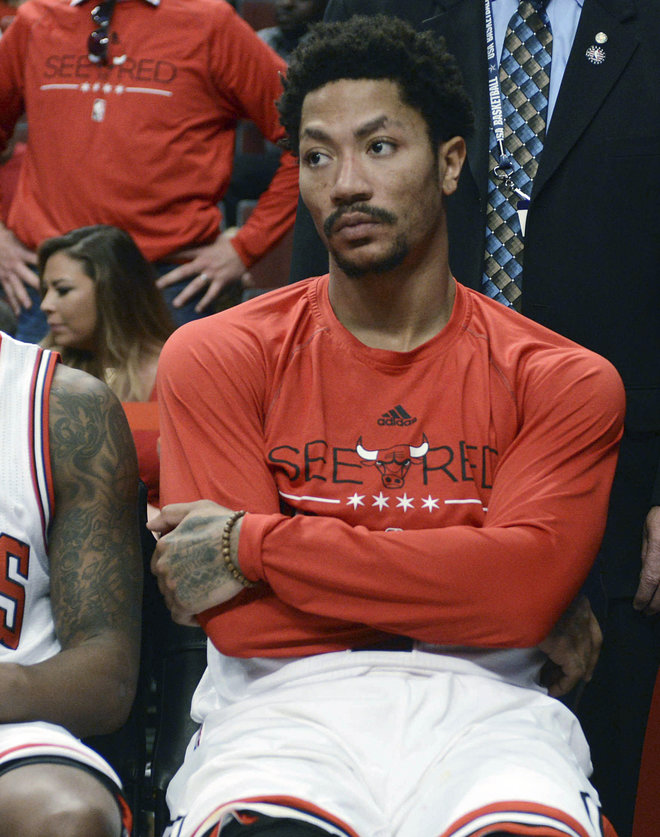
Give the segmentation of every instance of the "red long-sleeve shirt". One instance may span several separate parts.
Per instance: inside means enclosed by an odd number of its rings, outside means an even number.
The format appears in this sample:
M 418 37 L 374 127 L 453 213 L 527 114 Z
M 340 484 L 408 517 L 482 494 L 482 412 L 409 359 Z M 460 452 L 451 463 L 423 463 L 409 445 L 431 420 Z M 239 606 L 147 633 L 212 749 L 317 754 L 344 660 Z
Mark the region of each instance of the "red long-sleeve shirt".
M 365 347 L 336 320 L 328 299 L 326 277 L 298 284 L 178 330 L 164 347 L 159 369 L 162 457 L 161 496 L 164 503 L 211 499 L 229 507 L 247 509 L 240 535 L 239 562 L 248 578 L 265 582 L 199 617 L 216 648 L 230 656 L 299 656 L 375 643 L 387 632 L 442 645 L 490 647 L 533 647 L 544 637 L 583 583 L 600 544 L 625 406 L 620 378 L 607 361 L 486 298 L 459 285 L 450 322 L 435 338 L 407 353 Z
M 35 0 L 21 7 L 14 21 L 0 41 L 0 147 L 6 143 L 20 114 L 26 110 L 30 140 L 7 224 L 22 242 L 33 249 L 45 238 L 86 224 L 109 223 L 128 230 L 149 260 L 159 260 L 183 248 L 212 241 L 219 234 L 220 212 L 217 205 L 230 181 L 237 119 L 253 119 L 267 138 L 276 143 L 283 135 L 274 103 L 281 92 L 280 75 L 287 67 L 224 0 L 162 0 L 157 7 L 143 0 L 127 0 L 117 3 L 110 29 L 118 39 L 110 45 L 110 66 L 93 65 L 87 58 L 87 38 L 95 26 L 90 17 L 91 4 L 71 5 L 69 0 Z M 293 225 L 297 198 L 297 166 L 291 155 L 285 154 L 269 190 L 232 243 L 247 266 L 266 252 Z

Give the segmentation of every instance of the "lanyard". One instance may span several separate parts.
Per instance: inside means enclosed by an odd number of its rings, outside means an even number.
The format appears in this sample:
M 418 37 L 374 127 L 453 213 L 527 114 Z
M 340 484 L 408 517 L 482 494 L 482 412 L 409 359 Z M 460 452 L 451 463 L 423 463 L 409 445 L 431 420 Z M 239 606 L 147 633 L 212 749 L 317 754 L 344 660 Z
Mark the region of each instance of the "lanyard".
M 510 189 L 520 198 L 525 201 L 529 201 L 529 196 L 516 186 L 512 178 L 513 168 L 513 161 L 504 146 L 504 121 L 498 64 L 496 58 L 496 48 L 492 6 L 492 0 L 485 0 L 485 15 L 486 45 L 488 65 L 488 86 L 491 121 L 499 151 L 499 160 L 493 172 L 495 176 L 501 179 L 506 187 Z

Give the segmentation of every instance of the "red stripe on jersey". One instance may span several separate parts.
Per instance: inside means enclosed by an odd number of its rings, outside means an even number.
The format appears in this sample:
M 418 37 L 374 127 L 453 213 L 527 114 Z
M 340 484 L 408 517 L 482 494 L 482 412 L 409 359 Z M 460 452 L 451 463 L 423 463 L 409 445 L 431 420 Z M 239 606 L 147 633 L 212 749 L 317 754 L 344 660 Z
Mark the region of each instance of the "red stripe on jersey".
M 37 386 L 43 353 L 43 349 L 38 349 L 37 357 L 35 361 L 30 385 L 29 404 L 29 415 L 28 420 L 29 424 L 28 433 L 28 437 L 30 441 L 30 469 L 33 486 L 38 505 L 41 523 L 41 527 L 44 538 L 44 544 L 46 544 L 46 513 L 43 507 L 37 472 L 37 465 L 36 461 L 37 451 L 43 455 L 43 446 L 40 442 L 38 449 L 37 448 L 35 437 L 35 424 L 36 394 Z
M 48 365 L 44 379 L 43 393 L 42 398 L 42 433 L 43 457 L 45 472 L 49 519 L 52 519 L 55 509 L 55 496 L 50 451 L 49 415 L 50 413 L 50 392 L 53 379 L 59 359 L 58 355 L 51 353 L 48 360 Z
M 30 385 L 29 410 L 30 468 L 33 485 L 38 505 L 45 547 L 47 543 L 47 523 L 51 520 L 54 509 L 54 491 L 50 456 L 49 433 L 49 398 L 51 385 L 58 359 L 58 355 L 39 349 Z M 42 463 L 45 482 L 44 490 L 45 494 L 44 498 L 39 483 L 37 471 L 37 456 Z M 40 416 L 41 427 L 39 438 L 36 438 L 35 416 Z M 39 393 L 37 393 L 38 380 L 43 369 L 42 385 Z

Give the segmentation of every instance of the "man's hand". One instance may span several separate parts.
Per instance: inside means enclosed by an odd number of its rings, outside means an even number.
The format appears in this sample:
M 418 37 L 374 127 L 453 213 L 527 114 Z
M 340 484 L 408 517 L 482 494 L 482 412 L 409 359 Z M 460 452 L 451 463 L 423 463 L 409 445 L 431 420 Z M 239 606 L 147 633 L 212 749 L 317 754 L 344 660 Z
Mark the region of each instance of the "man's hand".
M 548 688 L 548 693 L 554 697 L 559 697 L 568 693 L 582 680 L 590 682 L 602 645 L 602 633 L 586 596 L 581 596 L 573 602 L 559 620 L 552 631 L 539 647 L 549 658 L 542 668 L 541 675 L 541 683 Z
M 175 308 L 184 304 L 192 297 L 206 289 L 205 293 L 194 309 L 198 312 L 204 310 L 218 295 L 223 288 L 232 281 L 243 279 L 245 284 L 249 283 L 249 275 L 235 248 L 230 243 L 231 236 L 223 232 L 212 244 L 180 251 L 176 256 L 191 260 L 162 276 L 157 282 L 159 288 L 164 288 L 188 277 L 192 277 L 186 288 L 172 301 Z
M 647 614 L 652 615 L 660 613 L 660 506 L 653 506 L 649 512 L 645 522 L 642 546 L 642 567 L 639 584 L 633 604 L 634 608 Z
M 10 230 L 0 224 L 0 284 L 14 313 L 18 315 L 22 308 L 30 308 L 32 303 L 24 285 L 39 289 L 39 279 L 35 272 L 28 265 L 36 265 L 37 261 L 36 254 L 22 245 Z
M 158 585 L 175 622 L 185 625 L 193 626 L 197 624 L 195 614 L 225 602 L 237 595 L 244 588 L 234 578 L 223 560 L 222 551 L 222 532 L 232 510 L 206 500 L 191 503 L 173 504 L 163 507 L 159 515 L 149 522 L 148 528 L 160 534 L 151 562 L 151 569 L 158 580 Z M 232 547 L 236 551 L 241 519 L 232 528 Z

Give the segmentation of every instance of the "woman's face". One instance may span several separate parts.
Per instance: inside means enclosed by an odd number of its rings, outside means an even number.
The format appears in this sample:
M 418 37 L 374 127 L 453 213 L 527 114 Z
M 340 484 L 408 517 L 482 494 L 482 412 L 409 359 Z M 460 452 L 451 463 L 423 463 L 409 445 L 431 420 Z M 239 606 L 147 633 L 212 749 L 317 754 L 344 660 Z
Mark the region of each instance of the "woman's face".
M 44 294 L 41 304 L 41 308 L 45 315 L 54 340 L 59 346 L 94 351 L 97 323 L 98 319 L 95 283 L 84 271 L 81 262 L 61 251 L 53 254 L 46 262 L 42 279 L 42 289 Z

